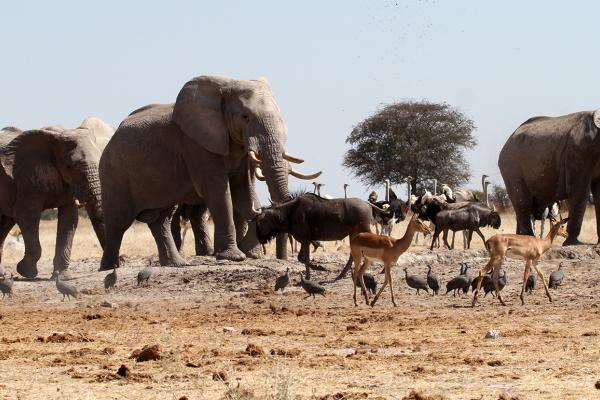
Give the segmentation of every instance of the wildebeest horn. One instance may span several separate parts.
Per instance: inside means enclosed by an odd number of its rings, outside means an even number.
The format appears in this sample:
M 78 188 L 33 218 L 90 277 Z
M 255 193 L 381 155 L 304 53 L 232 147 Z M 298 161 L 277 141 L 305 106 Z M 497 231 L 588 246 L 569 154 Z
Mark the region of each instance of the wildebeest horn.
M 266 180 L 262 172 L 261 168 L 257 166 L 254 170 L 256 178 L 261 181 L 265 181 Z
M 297 171 L 290 167 L 288 171 L 289 174 L 297 178 L 307 180 L 315 179 L 321 175 L 322 171 L 312 174 L 304 174 Z
M 299 164 L 304 162 L 304 160 L 293 156 L 289 154 L 286 152 L 283 153 L 283 158 L 288 161 Z
M 248 153 L 249 157 L 255 162 L 259 164 L 263 162 L 258 158 L 256 154 L 253 150 L 249 150 Z

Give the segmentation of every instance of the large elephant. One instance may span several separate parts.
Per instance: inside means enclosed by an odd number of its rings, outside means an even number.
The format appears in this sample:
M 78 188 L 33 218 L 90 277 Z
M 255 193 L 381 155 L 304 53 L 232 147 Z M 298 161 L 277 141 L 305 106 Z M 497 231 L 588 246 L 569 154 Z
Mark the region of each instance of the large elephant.
M 186 265 L 185 261 L 177 251 L 170 228 L 170 218 L 176 204 L 205 204 L 212 215 L 215 227 L 214 250 L 216 258 L 240 261 L 247 256 L 259 257 L 261 251 L 254 228 L 247 229 L 248 220 L 253 219 L 260 204 L 256 195 L 253 167 L 261 165 L 271 197 L 276 203 L 290 199 L 288 188 L 289 161 L 299 161 L 285 153 L 284 145 L 287 135 L 287 130 L 268 83 L 263 79 L 247 81 L 215 76 L 200 76 L 188 81 L 180 91 L 174 104 L 154 104 L 143 107 L 133 112 L 121 123 L 102 155 L 100 163 L 100 170 L 107 241 L 99 270 L 108 270 L 119 266 L 119 250 L 123 235 L 134 219 L 147 223 L 156 241 L 161 265 Z M 311 180 L 315 176 L 304 176 Z
M 597 232 L 600 236 L 600 109 L 592 112 L 580 112 L 558 117 L 535 117 L 526 121 L 510 136 L 500 153 L 498 163 L 517 217 L 517 233 L 533 235 L 531 215 L 538 216 L 555 201 L 567 199 L 569 204 L 568 236 L 564 245 L 581 244 L 578 240 L 589 194 L 591 188 L 593 194 L 596 213 Z
M 17 272 L 27 278 L 37 277 L 37 262 L 42 254 L 39 239 L 39 224 L 41 211 L 50 208 L 58 208 L 58 224 L 55 254 L 53 262 L 55 273 L 68 268 L 73 238 L 78 222 L 77 202 L 84 203 L 100 243 L 104 246 L 104 228 L 102 224 L 101 191 L 98 170 L 100 151 L 94 142 L 93 132 L 86 128 L 80 128 L 72 130 L 59 129 L 22 131 L 13 128 L 5 129 L 0 133 L 0 159 L 2 167 L 0 173 L 0 250 L 10 229 L 17 223 L 22 231 L 25 247 L 24 257 L 17 265 Z

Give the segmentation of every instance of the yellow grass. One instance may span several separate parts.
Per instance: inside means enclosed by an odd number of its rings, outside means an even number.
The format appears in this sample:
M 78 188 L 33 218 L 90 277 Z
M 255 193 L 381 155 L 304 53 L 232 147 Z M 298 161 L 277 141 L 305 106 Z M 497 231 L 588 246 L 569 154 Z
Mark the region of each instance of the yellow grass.
M 156 245 L 146 224 L 135 222 L 124 236 L 121 253 L 130 256 L 153 256 L 157 254 Z M 88 219 L 81 218 L 74 242 L 72 253 L 72 259 L 76 260 L 91 257 L 101 257 L 101 249 L 94 232 Z M 42 221 L 40 228 L 40 238 L 43 250 L 41 262 L 47 262 L 53 260 L 56 231 L 56 221 Z M 586 243 L 597 243 L 596 231 L 595 212 L 593 207 L 588 207 L 579 239 Z M 481 229 L 486 239 L 497 233 L 514 233 L 516 229 L 516 221 L 513 213 L 502 213 L 502 224 L 499 230 L 488 228 Z M 3 263 L 16 263 L 22 256 L 22 250 L 15 251 L 9 247 L 5 246 Z M 349 252 L 348 240 L 341 242 L 324 242 L 325 250 L 329 252 L 334 251 Z M 189 255 L 194 255 L 193 233 L 189 229 L 184 246 L 184 254 Z M 393 237 L 401 237 L 405 231 L 409 219 L 395 225 L 392 233 Z M 430 242 L 430 237 L 425 240 L 420 235 L 418 245 L 411 247 L 410 251 L 423 251 Z M 480 238 L 474 233 L 471 247 L 475 249 L 483 248 L 483 244 Z M 462 249 L 463 243 L 462 234 L 458 233 L 455 239 L 455 249 Z M 267 245 L 268 254 L 274 254 L 274 242 Z M 539 220 L 535 226 L 539 235 Z M 550 224 L 546 223 L 545 232 L 549 229 Z M 449 233 L 449 242 L 452 237 Z M 212 235 L 212 226 L 210 234 Z

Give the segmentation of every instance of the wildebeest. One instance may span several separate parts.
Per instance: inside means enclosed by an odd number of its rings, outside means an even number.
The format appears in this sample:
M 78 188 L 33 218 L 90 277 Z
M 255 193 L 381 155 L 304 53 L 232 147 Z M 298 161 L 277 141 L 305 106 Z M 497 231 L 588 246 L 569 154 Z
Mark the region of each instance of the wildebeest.
M 264 244 L 281 233 L 288 233 L 302 245 L 298 254 L 298 260 L 306 265 L 306 278 L 310 279 L 310 269 L 318 267 L 310 262 L 310 242 L 319 240 L 326 241 L 342 240 L 347 236 L 352 237 L 362 232 L 370 232 L 370 227 L 375 213 L 383 218 L 390 218 L 390 214 L 358 198 L 351 198 L 325 199 L 311 193 L 306 193 L 286 202 L 262 209 L 261 213 L 256 218 L 257 239 Z M 343 277 L 353 262 L 351 258 L 338 278 Z
M 467 205 L 457 209 L 449 209 L 438 212 L 435 217 L 435 230 L 431 247 L 433 251 L 433 241 L 437 240 L 439 235 L 443 230 L 444 234 L 443 236 L 444 244 L 449 248 L 451 248 L 447 240 L 449 230 L 455 231 L 460 231 L 467 230 L 476 232 L 482 239 L 485 245 L 485 237 L 479 228 L 490 226 L 495 229 L 499 228 L 501 224 L 501 219 L 499 213 L 483 204 L 473 203 L 467 203 Z M 470 238 L 469 236 L 467 247 L 470 248 Z

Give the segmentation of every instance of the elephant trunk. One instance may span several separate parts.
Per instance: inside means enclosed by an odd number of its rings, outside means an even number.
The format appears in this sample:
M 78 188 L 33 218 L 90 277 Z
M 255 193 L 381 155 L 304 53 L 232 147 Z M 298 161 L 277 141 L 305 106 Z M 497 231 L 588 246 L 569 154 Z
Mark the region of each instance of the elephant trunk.
M 275 117 L 264 117 L 261 125 L 266 129 L 266 134 L 259 139 L 253 138 L 249 142 L 250 158 L 253 154 L 251 151 L 258 152 L 260 159 L 260 164 L 269 192 L 271 199 L 276 203 L 284 202 L 291 198 L 288 188 L 288 174 L 289 168 L 288 163 L 284 158 L 284 151 L 282 138 L 283 134 L 278 131 L 283 128 L 278 128 Z
M 101 203 L 101 190 L 98 169 L 96 165 L 86 167 L 84 174 L 85 174 L 85 187 L 84 194 L 80 200 L 85 202 L 85 207 L 97 237 L 102 248 L 104 248 L 105 240 L 105 235 L 103 219 L 103 213 Z

